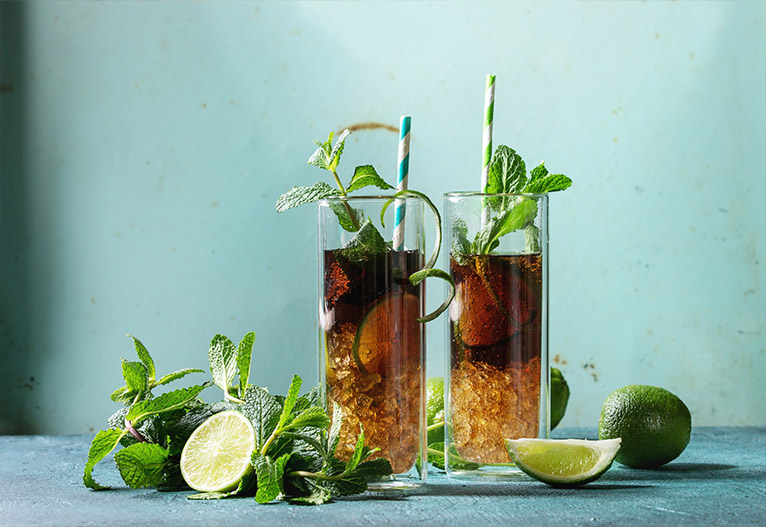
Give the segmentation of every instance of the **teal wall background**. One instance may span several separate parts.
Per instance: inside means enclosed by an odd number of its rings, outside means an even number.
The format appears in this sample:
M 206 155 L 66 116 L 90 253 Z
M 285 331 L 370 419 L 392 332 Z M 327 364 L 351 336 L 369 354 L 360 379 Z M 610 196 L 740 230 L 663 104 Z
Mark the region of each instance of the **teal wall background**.
M 766 425 L 766 293 L 766 2 L 622 2 L 541 3 L 505 2 L 58 2 L 0 3 L 2 165 L 0 193 L 0 433 L 82 433 L 101 428 L 116 406 L 107 397 L 121 382 L 119 358 L 135 356 L 127 332 L 142 338 L 163 372 L 183 367 L 207 367 L 207 343 L 217 331 L 238 339 L 250 329 L 257 333 L 253 381 L 282 392 L 294 373 L 316 380 L 316 218 L 312 206 L 276 215 L 275 199 L 293 184 L 310 184 L 323 174 L 305 163 L 317 138 L 360 122 L 397 126 L 400 114 L 413 115 L 410 185 L 441 201 L 442 192 L 478 188 L 484 74 L 496 73 L 495 144 L 511 144 L 531 164 L 544 159 L 551 170 L 572 176 L 574 187 L 551 198 L 551 356 L 568 380 L 573 393 L 563 425 L 596 425 L 602 401 L 612 390 L 629 383 L 658 384 L 678 394 L 689 405 L 696 425 Z M 356 164 L 372 163 L 394 181 L 397 134 L 380 128 L 356 132 L 349 140 L 341 169 L 347 179 Z M 446 322 L 443 318 L 428 326 L 429 375 L 442 374 Z M 435 282 L 428 303 L 437 306 L 443 293 Z

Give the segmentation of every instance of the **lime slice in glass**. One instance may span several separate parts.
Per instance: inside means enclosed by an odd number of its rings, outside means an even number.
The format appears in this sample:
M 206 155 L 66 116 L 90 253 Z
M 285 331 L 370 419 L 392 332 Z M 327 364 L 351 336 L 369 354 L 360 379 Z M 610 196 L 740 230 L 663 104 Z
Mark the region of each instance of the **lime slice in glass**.
M 556 487 L 571 487 L 581 485 L 596 480 L 609 469 L 620 447 L 621 438 L 606 440 L 576 440 L 526 439 L 506 440 L 506 446 L 513 460 L 520 469 L 537 480 Z
M 251 423 L 244 415 L 236 411 L 225 411 L 213 415 L 201 424 L 191 435 L 185 445 L 181 454 L 180 467 L 183 478 L 190 487 L 201 492 L 223 492 L 234 490 L 244 476 L 252 472 L 251 455 L 255 448 L 255 434 Z

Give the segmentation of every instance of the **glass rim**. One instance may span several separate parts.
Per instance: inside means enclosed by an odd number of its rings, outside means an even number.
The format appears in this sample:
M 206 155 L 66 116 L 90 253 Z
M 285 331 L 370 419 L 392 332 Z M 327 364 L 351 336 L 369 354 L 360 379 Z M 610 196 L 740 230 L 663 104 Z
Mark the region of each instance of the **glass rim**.
M 388 195 L 381 194 L 379 195 L 369 195 L 347 196 L 328 196 L 317 201 L 317 203 L 339 201 L 368 201 L 383 200 L 412 201 L 410 200 L 420 201 L 420 199 L 414 196 L 405 196 L 397 197 L 392 194 Z
M 487 193 L 476 191 L 456 191 L 452 192 L 447 192 L 443 194 L 444 198 L 458 198 L 481 197 L 525 197 L 540 198 L 547 197 L 549 193 Z

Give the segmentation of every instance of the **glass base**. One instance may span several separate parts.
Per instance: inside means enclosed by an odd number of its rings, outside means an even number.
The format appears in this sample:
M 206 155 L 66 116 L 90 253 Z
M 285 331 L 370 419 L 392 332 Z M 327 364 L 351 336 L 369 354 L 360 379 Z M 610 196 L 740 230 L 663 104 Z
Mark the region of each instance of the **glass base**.
M 385 493 L 385 494 L 401 492 L 407 492 L 416 490 L 420 488 L 425 484 L 425 480 L 413 479 L 408 479 L 406 475 L 401 479 L 397 479 L 393 476 L 388 479 L 380 479 L 368 482 L 368 493 Z
M 447 467 L 447 476 L 459 479 L 472 479 L 476 480 L 495 479 L 500 480 L 521 478 L 526 475 L 513 463 L 505 464 L 491 464 L 481 465 L 477 468 L 473 469 L 454 469 Z

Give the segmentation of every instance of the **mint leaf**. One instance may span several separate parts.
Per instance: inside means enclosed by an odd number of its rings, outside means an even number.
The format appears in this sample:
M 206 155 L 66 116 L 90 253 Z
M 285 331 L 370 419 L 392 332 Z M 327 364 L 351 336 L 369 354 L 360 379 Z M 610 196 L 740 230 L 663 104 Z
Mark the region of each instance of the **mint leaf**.
M 355 168 L 354 174 L 347 188 L 347 192 L 351 192 L 369 186 L 374 186 L 384 190 L 393 189 L 394 187 L 389 184 L 380 177 L 372 165 L 362 165 Z
M 282 437 L 306 443 L 307 447 L 305 448 L 301 445 L 294 446 L 293 452 L 301 455 L 307 458 L 312 458 L 308 460 L 312 463 L 316 461 L 319 456 L 323 459 L 328 457 L 325 446 L 320 438 L 304 433 L 285 431 Z
M 310 427 L 324 429 L 330 424 L 330 420 L 323 408 L 315 406 L 305 409 L 293 419 L 285 429 L 292 429 L 306 427 Z
M 220 387 L 227 396 L 229 393 L 229 389 L 237 372 L 237 351 L 235 346 L 229 338 L 220 334 L 216 334 L 212 340 L 209 349 L 209 359 L 212 377 L 216 385 Z
M 131 335 L 127 335 L 133 340 L 135 350 L 140 361 L 146 368 L 148 378 L 150 383 L 154 381 L 156 373 L 155 369 L 155 365 L 153 360 L 145 346 L 135 337 Z
M 340 160 L 344 148 L 345 140 L 350 133 L 349 129 L 345 129 L 338 138 L 334 146 L 331 146 L 334 135 L 334 132 L 330 132 L 327 142 L 322 142 L 314 141 L 318 147 L 310 157 L 307 163 L 322 169 L 334 172 Z
M 562 174 L 548 174 L 530 183 L 524 190 L 526 193 L 544 193 L 564 190 L 570 187 L 572 183 L 571 179 Z
M 282 479 L 284 475 L 284 467 L 291 454 L 285 454 L 274 460 L 268 456 L 255 452 L 252 456 L 252 462 L 257 478 L 257 491 L 255 499 L 258 503 L 267 503 L 272 501 L 281 495 L 283 491 L 283 486 Z
M 113 415 L 109 417 L 107 421 L 110 428 L 121 429 L 125 428 L 124 420 L 130 408 L 127 407 L 123 407 L 116 411 Z
M 189 374 L 194 373 L 204 373 L 204 370 L 195 368 L 187 368 L 185 369 L 181 369 L 165 375 L 156 383 L 157 386 L 161 386 L 182 378 Z
M 331 201 L 329 205 L 331 209 L 337 216 L 340 226 L 345 230 L 349 232 L 356 232 L 359 230 L 357 225 L 352 218 L 350 214 L 354 214 L 357 222 L 364 220 L 364 214 L 362 210 L 358 209 L 351 209 L 351 213 L 349 213 L 350 206 L 347 206 L 347 203 L 336 201 Z
M 344 147 L 346 138 L 350 133 L 349 129 L 344 129 L 344 131 L 340 134 L 328 157 L 328 170 L 334 171 L 338 166 Z M 331 134 L 330 139 L 331 141 L 332 136 Z
M 345 467 L 345 471 L 350 472 L 354 470 L 361 461 L 362 457 L 365 453 L 364 444 L 365 441 L 363 428 L 360 423 L 360 433 L 357 439 L 354 450 L 350 458 Z
M 122 359 L 122 372 L 128 392 L 134 395 L 137 394 L 143 394 L 148 388 L 148 375 L 147 370 L 143 363 Z
M 134 400 L 135 395 L 129 390 L 127 386 L 123 386 L 112 393 L 110 397 L 114 402 L 128 403 Z
M 288 392 L 284 402 L 277 428 L 283 428 L 291 419 L 293 417 L 292 412 L 297 401 L 302 381 L 299 375 L 294 375 L 291 382 Z
M 238 346 L 236 360 L 239 378 L 239 397 L 243 397 L 245 395 L 249 379 L 251 364 L 252 351 L 255 339 L 255 332 L 249 332 L 243 337 Z
M 329 164 L 330 160 L 330 156 L 332 149 L 332 140 L 335 132 L 330 132 L 327 142 L 320 142 L 315 140 L 314 142 L 318 147 L 308 160 L 308 164 L 314 165 L 321 169 L 330 170 Z
M 133 488 L 156 487 L 162 481 L 164 474 L 164 468 L 168 458 L 168 451 L 160 445 L 147 443 L 136 443 L 117 452 L 114 457 L 116 464 L 125 483 Z
M 487 185 L 484 191 L 488 193 L 519 193 L 526 183 L 526 174 L 525 165 L 520 155 L 510 148 L 501 144 L 496 150 L 491 163 Z M 509 205 L 513 198 L 508 196 L 493 196 L 485 199 L 485 205 L 496 211 L 504 211 Z
M 466 261 L 466 257 L 472 253 L 472 247 L 467 236 L 468 229 L 466 223 L 462 218 L 456 217 L 453 221 L 453 241 L 451 251 L 453 258 L 461 265 L 465 265 Z
M 504 145 L 499 145 L 496 150 L 491 161 L 487 185 L 485 185 L 484 193 L 517 193 L 523 188 L 526 182 L 526 171 L 524 162 L 520 155 L 513 149 Z
M 206 382 L 204 384 L 176 390 L 163 394 L 155 398 L 139 402 L 130 407 L 129 411 L 125 418 L 135 426 L 141 421 L 151 415 L 162 413 L 182 408 L 196 399 L 200 392 L 213 383 Z
M 335 196 L 339 194 L 338 190 L 323 182 L 318 182 L 309 187 L 295 186 L 285 193 L 281 195 L 276 204 L 276 208 L 277 212 L 283 212 L 297 206 L 318 201 L 331 196 Z
M 299 413 L 310 406 L 320 406 L 319 392 L 318 387 L 314 386 L 311 390 L 302 396 L 299 397 L 293 409 L 294 413 Z
M 339 440 L 343 419 L 343 411 L 341 406 L 333 400 L 332 402 L 333 408 L 332 416 L 332 421 L 327 438 L 327 444 L 328 446 L 327 451 L 330 456 L 334 456 Z
M 368 218 L 362 226 L 358 233 L 352 238 L 344 248 L 335 251 L 336 256 L 339 256 L 348 261 L 355 263 L 361 263 L 367 261 L 372 257 L 386 253 L 390 250 L 380 233 L 369 218 Z
M 488 254 L 497 246 L 499 238 L 509 233 L 522 228 L 533 221 L 537 214 L 537 203 L 533 200 L 524 198 L 514 206 L 506 210 L 497 216 L 492 218 L 484 229 L 477 234 L 477 238 L 474 243 L 476 251 L 480 254 Z
M 364 478 L 355 476 L 350 476 L 337 480 L 328 480 L 323 482 L 323 486 L 329 489 L 332 495 L 339 497 L 361 494 L 367 490 L 367 483 Z
M 244 403 L 241 408 L 242 413 L 251 421 L 255 429 L 256 441 L 256 451 L 260 451 L 267 440 L 275 429 L 279 420 L 282 408 L 277 399 L 267 391 L 255 385 L 250 385 L 244 398 Z
M 309 495 L 290 499 L 290 503 L 301 505 L 320 505 L 326 503 L 331 499 L 331 495 L 330 491 L 323 487 L 315 485 Z
M 389 461 L 384 458 L 377 458 L 372 460 L 362 462 L 354 469 L 353 474 L 354 476 L 363 478 L 384 476 L 392 474 L 393 471 Z
M 129 432 L 125 430 L 117 429 L 101 430 L 96 435 L 92 441 L 89 451 L 87 461 L 84 469 L 83 480 L 86 487 L 96 490 L 108 489 L 109 487 L 100 485 L 93 479 L 92 474 L 94 466 L 111 452 L 117 445 L 122 437 Z
M 530 176 L 526 186 L 528 186 L 547 175 L 548 175 L 548 171 L 544 165 L 544 162 L 540 162 L 542 163 L 536 167 L 530 172 Z
M 540 252 L 540 241 L 539 243 L 540 232 L 538 228 L 533 224 L 529 224 L 524 227 L 525 239 L 525 250 L 529 253 L 533 253 Z

